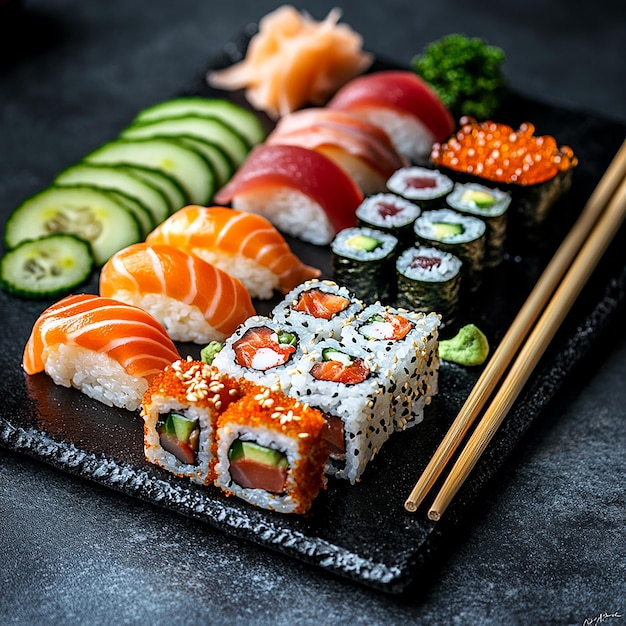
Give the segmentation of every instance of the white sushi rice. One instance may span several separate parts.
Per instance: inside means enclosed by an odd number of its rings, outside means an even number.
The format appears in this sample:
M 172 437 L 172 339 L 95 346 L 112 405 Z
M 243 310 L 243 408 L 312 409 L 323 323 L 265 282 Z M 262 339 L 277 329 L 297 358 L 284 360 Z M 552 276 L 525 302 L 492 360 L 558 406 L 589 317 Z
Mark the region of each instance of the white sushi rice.
M 199 308 L 161 294 L 143 294 L 120 289 L 112 297 L 123 302 L 137 306 L 149 313 L 163 326 L 170 337 L 173 341 L 190 342 L 203 344 L 213 341 L 224 341 L 227 335 L 213 327 L 205 318 Z
M 120 364 L 103 353 L 90 350 L 82 347 L 63 344 L 59 344 L 52 347 L 47 348 L 45 356 L 45 372 L 51 377 L 55 384 L 78 389 L 88 396 L 109 406 L 114 406 L 132 411 L 136 410 L 140 407 L 143 395 L 147 389 L 149 383 L 146 379 L 128 374 Z
M 335 230 L 329 221 L 323 208 L 308 196 L 298 191 L 286 188 L 259 190 L 249 194 L 242 194 L 235 197 L 232 203 L 232 207 L 237 210 L 259 214 L 269 220 L 279 231 L 307 242 L 317 245 L 326 245 L 330 243 L 335 234 Z
M 247 257 L 240 255 L 228 254 L 216 249 L 204 248 L 195 248 L 193 253 L 204 260 L 240 280 L 244 285 L 252 298 L 266 300 L 272 298 L 275 290 L 280 288 L 279 277 L 268 268 Z
M 447 196 L 446 201 L 452 209 L 473 214 L 480 217 L 496 217 L 505 213 L 510 205 L 512 197 L 510 193 L 501 190 L 497 188 L 492 188 L 476 183 L 456 183 L 452 192 Z M 489 207 L 481 207 L 471 200 L 471 193 L 467 195 L 467 192 L 477 192 L 487 194 L 493 198 L 493 205 Z
M 397 246 L 398 241 L 396 237 L 378 230 L 365 227 L 345 228 L 337 234 L 331 245 L 332 252 L 341 256 L 358 261 L 364 261 L 385 258 L 393 252 Z M 373 250 L 368 250 L 350 245 L 350 240 L 361 235 L 372 238 L 378 241 L 380 245 Z
M 398 259 L 396 264 L 398 271 L 409 279 L 414 280 L 432 282 L 444 282 L 451 279 L 459 273 L 463 264 L 460 259 L 454 255 L 428 246 L 417 246 L 408 249 L 403 252 Z M 412 262 L 419 256 L 439 259 L 440 263 L 438 266 L 423 267 Z
M 432 241 L 439 241 L 443 243 L 456 244 L 471 242 L 485 235 L 486 231 L 486 223 L 480 218 L 462 214 L 451 209 L 444 208 L 425 212 L 415 220 L 414 229 L 417 236 Z M 457 234 L 440 237 L 436 234 L 434 227 L 434 223 L 461 224 L 463 231 Z

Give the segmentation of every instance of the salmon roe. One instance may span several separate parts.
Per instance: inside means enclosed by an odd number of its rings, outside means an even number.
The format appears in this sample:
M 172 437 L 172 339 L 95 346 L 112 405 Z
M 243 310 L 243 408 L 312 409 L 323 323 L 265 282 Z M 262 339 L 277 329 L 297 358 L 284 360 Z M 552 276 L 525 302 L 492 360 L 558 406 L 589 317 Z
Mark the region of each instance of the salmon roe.
M 435 143 L 431 153 L 431 159 L 435 165 L 472 175 L 495 182 L 523 185 L 530 185 L 544 182 L 553 178 L 560 172 L 576 167 L 578 160 L 569 146 L 557 146 L 555 138 L 548 136 L 534 136 L 535 126 L 530 123 L 522 123 L 517 131 L 507 125 L 490 121 L 478 122 L 467 116 L 460 119 L 461 126 L 458 132 L 445 143 Z

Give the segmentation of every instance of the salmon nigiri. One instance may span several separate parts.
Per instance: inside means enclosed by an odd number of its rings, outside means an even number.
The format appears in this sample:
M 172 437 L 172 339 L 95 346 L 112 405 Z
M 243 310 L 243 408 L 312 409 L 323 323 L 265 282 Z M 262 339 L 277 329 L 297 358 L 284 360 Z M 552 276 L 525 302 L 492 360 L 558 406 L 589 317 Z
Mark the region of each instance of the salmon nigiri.
M 190 205 L 180 209 L 163 222 L 147 237 L 146 242 L 152 245 L 165 244 L 175 246 L 199 257 L 240 280 L 253 298 L 270 299 L 275 289 L 285 293 L 305 280 L 318 277 L 321 273 L 318 269 L 304 264 L 292 251 L 285 239 L 267 219 L 262 216 L 223 207 L 206 207 Z
M 142 397 L 152 379 L 165 367 L 180 357 L 178 351 L 162 326 L 149 314 L 140 308 L 111 299 L 89 294 L 69 295 L 46 309 L 35 322 L 23 354 L 23 368 L 28 375 L 44 372 L 50 376 L 56 384 L 75 388 L 106 405 L 135 410 L 140 406 Z
M 152 314 L 163 326 L 174 341 L 189 341 L 204 344 L 214 340 L 221 342 L 228 336 L 245 320 L 256 313 L 248 292 L 241 281 L 200 258 L 172 246 L 160 244 L 137 243 L 125 248 L 111 257 L 100 272 L 100 295 L 136 305 Z
M 284 233 L 317 245 L 328 245 L 337 232 L 356 224 L 355 211 L 363 199 L 363 194 L 354 180 L 338 165 L 328 157 L 311 149 L 299 146 L 264 143 L 256 146 L 248 155 L 244 163 L 230 180 L 214 197 L 215 204 L 230 204 L 233 208 L 263 215 Z

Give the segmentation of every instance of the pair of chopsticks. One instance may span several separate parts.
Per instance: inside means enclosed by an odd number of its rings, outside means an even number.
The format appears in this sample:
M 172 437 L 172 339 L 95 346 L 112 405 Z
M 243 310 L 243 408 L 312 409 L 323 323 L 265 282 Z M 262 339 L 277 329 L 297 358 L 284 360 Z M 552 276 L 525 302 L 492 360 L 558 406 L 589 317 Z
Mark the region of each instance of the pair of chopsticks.
M 507 374 L 449 473 L 428 512 L 429 519 L 438 521 L 474 467 L 504 419 L 619 228 L 626 215 L 626 141 L 624 141 L 573 227 L 556 252 L 486 366 L 452 425 L 405 502 L 405 509 L 411 512 L 415 512 L 443 473 L 448 463 L 509 368 Z

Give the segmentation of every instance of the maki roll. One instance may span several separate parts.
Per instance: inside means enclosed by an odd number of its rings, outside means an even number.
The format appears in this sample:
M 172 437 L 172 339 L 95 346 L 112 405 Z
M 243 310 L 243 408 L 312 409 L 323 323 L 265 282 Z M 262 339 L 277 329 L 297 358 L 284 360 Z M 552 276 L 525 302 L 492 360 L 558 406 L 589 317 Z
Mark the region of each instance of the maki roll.
M 212 364 L 222 372 L 260 384 L 277 387 L 285 391 L 289 389 L 294 368 L 301 355 L 309 338 L 301 336 L 295 329 L 263 316 L 253 316 L 240 326 L 224 343 L 221 350 L 215 355 Z
M 275 390 L 256 385 L 240 400 L 231 404 L 219 417 L 217 427 L 217 456 L 215 485 L 221 488 L 227 495 L 234 495 L 256 506 L 283 513 L 304 513 L 309 510 L 319 491 L 325 487 L 324 467 L 328 455 L 322 434 L 326 427 L 323 415 L 318 411 Z
M 459 303 L 461 279 L 461 260 L 453 254 L 432 247 L 418 246 L 405 250 L 396 261 L 397 290 L 396 307 L 424 313 L 436 312 L 441 315 L 442 326 L 451 324 L 457 316 Z
M 373 228 L 394 235 L 398 240 L 400 249 L 414 244 L 414 233 L 413 226 L 415 219 L 421 214 L 421 209 L 414 203 L 395 194 L 389 193 L 380 193 L 366 197 L 356 210 L 357 224 L 364 227 Z
M 462 270 L 464 281 L 464 290 L 468 292 L 474 292 L 480 287 L 484 265 L 486 233 L 486 226 L 484 221 L 476 217 L 464 215 L 450 209 L 441 209 L 425 212 L 415 221 L 414 228 L 417 240 L 423 245 L 434 247 L 453 254 L 463 262 Z
M 503 187 L 512 193 L 512 206 L 521 226 L 532 229 L 545 221 L 555 202 L 570 188 L 573 171 L 579 161 L 570 146 L 558 146 L 554 136 L 534 136 L 535 126 L 530 123 L 524 123 L 516 130 L 507 125 L 487 120 L 479 122 L 468 117 L 462 117 L 458 132 L 443 143 L 434 143 L 431 154 L 431 161 L 437 167 L 444 169 L 461 182 L 476 182 L 489 186 Z
M 354 345 L 373 354 L 378 366 L 389 383 L 393 421 L 395 430 L 401 430 L 422 422 L 424 415 L 424 408 L 438 391 L 438 380 L 439 360 L 437 347 L 441 319 L 435 312 L 427 314 L 408 311 L 378 304 L 367 306 L 353 323 L 345 327 L 342 332 L 342 341 L 348 345 Z
M 218 415 L 233 401 L 243 396 L 247 384 L 221 374 L 214 368 L 202 362 L 190 360 L 178 360 L 167 367 L 154 380 L 143 396 L 141 414 L 144 421 L 144 452 L 147 460 L 179 477 L 185 477 L 198 484 L 211 484 L 214 478 L 213 469 L 215 454 L 215 431 Z
M 331 244 L 331 262 L 333 277 L 336 281 L 351 290 L 357 297 L 366 302 L 386 301 L 395 296 L 393 285 L 389 280 L 389 276 L 393 274 L 398 240 L 393 235 L 369 228 L 352 228 L 340 231 Z
M 330 456 L 326 469 L 327 473 L 354 483 L 359 481 L 368 463 L 373 459 L 392 432 L 390 381 L 385 378 L 373 355 L 356 345 L 348 345 L 332 338 L 317 343 L 308 355 L 303 358 L 297 372 L 293 378 L 290 395 L 322 411 L 327 421 L 327 427 L 324 434 Z
M 334 337 L 339 337 L 342 326 L 351 320 L 364 306 L 363 302 L 355 297 L 353 293 L 347 288 L 329 280 L 318 280 L 314 279 L 304 283 L 294 289 L 279 303 L 275 306 L 272 312 L 273 319 L 286 327 L 292 328 L 309 339 L 316 341 L 321 338 Z
M 449 177 L 438 170 L 419 166 L 407 166 L 396 171 L 387 182 L 387 188 L 391 192 L 415 203 L 423 210 L 428 210 L 445 206 L 445 196 L 453 189 L 454 183 Z
M 505 249 L 508 217 L 508 209 L 511 202 L 511 193 L 476 183 L 456 183 L 452 192 L 447 196 L 446 201 L 450 208 L 460 213 L 477 217 L 483 220 L 486 226 L 485 267 L 496 267 L 502 260 Z

